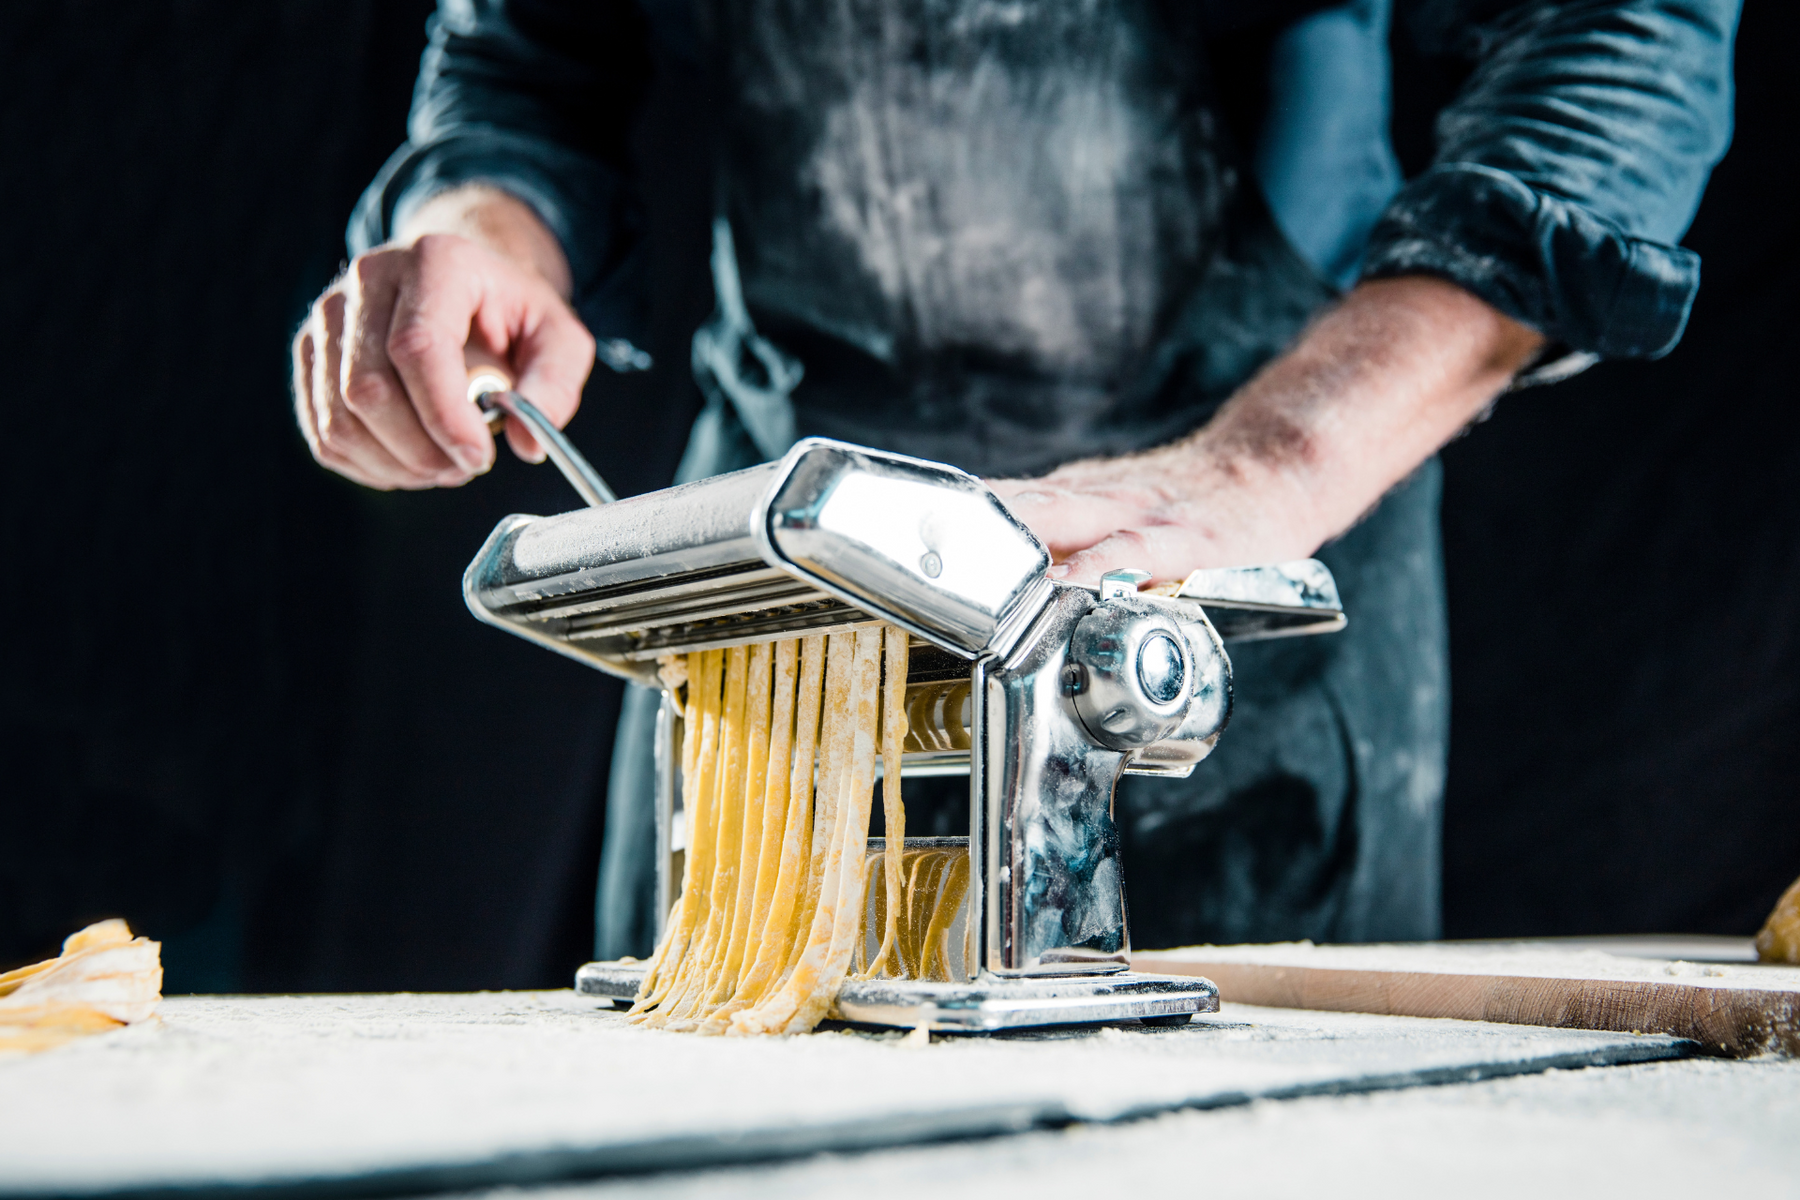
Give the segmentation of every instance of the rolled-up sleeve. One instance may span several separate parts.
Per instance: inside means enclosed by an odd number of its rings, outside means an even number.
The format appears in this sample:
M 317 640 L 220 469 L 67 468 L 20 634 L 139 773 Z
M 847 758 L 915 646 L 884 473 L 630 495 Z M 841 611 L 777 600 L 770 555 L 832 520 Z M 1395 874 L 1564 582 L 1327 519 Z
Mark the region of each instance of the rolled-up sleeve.
M 1673 348 L 1682 334 L 1699 282 L 1699 257 L 1676 244 L 1690 224 L 1711 171 L 1729 144 L 1732 118 L 1732 46 L 1741 0 L 1591 0 L 1518 6 L 1474 37 L 1475 69 L 1455 101 L 1439 116 L 1434 164 L 1400 191 L 1373 230 L 1363 278 L 1423 273 L 1447 278 L 1571 350 L 1607 357 L 1657 357 Z
M 647 38 L 641 16 L 629 0 L 442 0 L 430 28 L 408 124 L 408 140 L 386 163 L 354 209 L 346 235 L 352 255 L 385 241 L 410 211 L 441 190 L 476 181 L 504 190 L 530 206 L 559 240 L 571 266 L 575 306 L 598 337 L 640 340 L 644 325 L 642 218 L 629 177 L 626 138 L 632 115 L 642 102 L 649 72 Z

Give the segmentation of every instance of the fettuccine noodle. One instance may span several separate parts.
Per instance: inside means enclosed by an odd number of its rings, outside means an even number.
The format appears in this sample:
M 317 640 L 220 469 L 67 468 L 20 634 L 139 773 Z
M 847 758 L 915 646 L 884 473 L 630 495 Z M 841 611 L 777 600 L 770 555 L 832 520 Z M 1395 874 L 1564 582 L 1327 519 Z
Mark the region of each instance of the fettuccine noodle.
M 860 979 L 884 973 L 900 978 L 948 982 L 968 980 L 972 973 L 974 932 L 964 909 L 970 882 L 970 864 L 967 845 L 907 848 L 898 856 L 889 856 L 884 848 L 870 848 L 868 871 L 872 874 L 892 859 L 902 874 L 899 909 L 888 902 L 889 890 L 875 886 L 873 878 L 867 891 L 865 930 L 892 929 L 895 933 L 879 941 L 867 934 L 858 958 Z M 959 936 L 952 936 L 959 917 L 964 925 Z
M 683 690 L 682 792 L 688 831 L 681 891 L 630 1012 L 643 1024 L 713 1034 L 782 1034 L 809 1031 L 825 1016 L 855 962 L 862 977 L 966 978 L 966 953 L 949 945 L 949 931 L 968 889 L 967 850 L 957 865 L 944 850 L 869 854 L 868 837 L 878 752 L 884 765 L 882 795 L 888 847 L 905 845 L 900 763 L 908 735 L 906 692 L 908 637 L 900 628 L 883 625 L 744 647 L 694 652 L 662 663 L 664 685 Z M 879 892 L 868 876 L 879 864 Z

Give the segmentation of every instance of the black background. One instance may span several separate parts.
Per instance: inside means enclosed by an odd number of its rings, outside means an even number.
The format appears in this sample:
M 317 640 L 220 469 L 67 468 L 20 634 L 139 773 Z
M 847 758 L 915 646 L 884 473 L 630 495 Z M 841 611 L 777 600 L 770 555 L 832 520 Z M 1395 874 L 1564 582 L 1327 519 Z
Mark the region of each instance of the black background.
M 374 496 L 313 467 L 290 418 L 285 348 L 305 305 L 341 263 L 343 222 L 360 188 L 399 140 L 428 5 L 370 0 L 149 0 L 132 6 L 72 0 L 9 6 L 0 72 L 0 306 L 10 436 L 0 477 L 0 966 L 46 953 L 82 920 L 117 914 L 164 941 L 168 991 L 559 986 L 587 955 L 615 684 L 471 621 L 456 589 L 461 569 L 499 516 L 571 505 L 555 474 L 510 462 L 457 493 Z M 1705 284 L 1685 343 L 1662 363 L 1604 365 L 1567 384 L 1514 396 L 1447 453 L 1446 531 L 1453 641 L 1454 726 L 1445 838 L 1446 932 L 1455 937 L 1654 931 L 1750 933 L 1800 865 L 1800 499 L 1800 415 L 1791 370 L 1798 242 L 1787 173 L 1800 106 L 1790 58 L 1800 21 L 1780 0 L 1749 0 L 1739 51 L 1739 133 L 1687 241 L 1705 257 Z M 686 375 L 686 335 L 707 309 L 704 105 L 696 80 L 666 63 L 636 139 L 653 213 L 657 369 L 628 379 L 601 372 L 571 433 L 622 493 L 666 483 L 698 400 Z M 578 779 L 551 767 L 573 744 L 596 766 Z

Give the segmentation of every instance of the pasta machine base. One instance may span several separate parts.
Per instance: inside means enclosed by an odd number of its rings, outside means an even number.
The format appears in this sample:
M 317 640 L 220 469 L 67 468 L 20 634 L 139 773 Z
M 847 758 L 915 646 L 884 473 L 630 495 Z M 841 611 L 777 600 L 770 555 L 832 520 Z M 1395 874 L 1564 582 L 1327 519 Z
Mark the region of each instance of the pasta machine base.
M 877 979 L 847 981 L 840 990 L 831 1017 L 857 1024 L 976 1034 L 1043 1026 L 1111 1023 L 1134 1021 L 1155 1024 L 1183 1024 L 1196 1014 L 1219 1011 L 1217 987 L 1204 978 L 1122 972 L 1099 976 L 1016 978 L 986 976 L 967 983 Z M 579 968 L 575 986 L 579 995 L 628 1003 L 636 994 L 647 967 L 640 962 L 594 962 Z

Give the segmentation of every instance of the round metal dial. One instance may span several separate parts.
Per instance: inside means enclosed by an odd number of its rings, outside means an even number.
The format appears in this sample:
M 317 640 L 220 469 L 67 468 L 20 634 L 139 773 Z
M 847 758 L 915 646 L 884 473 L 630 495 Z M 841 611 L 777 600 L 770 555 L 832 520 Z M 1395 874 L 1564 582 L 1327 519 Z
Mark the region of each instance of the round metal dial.
M 1159 631 L 1145 638 L 1139 647 L 1137 659 L 1137 674 L 1140 685 L 1147 696 L 1156 704 L 1165 705 L 1172 703 L 1180 697 L 1187 682 L 1184 654 L 1170 634 Z
M 1102 601 L 1077 623 L 1069 644 L 1069 663 L 1076 668 L 1063 683 L 1083 725 L 1098 744 L 1127 751 L 1146 746 L 1171 733 L 1180 723 L 1189 705 L 1194 672 L 1192 653 L 1179 629 L 1167 614 L 1136 598 L 1120 597 Z

